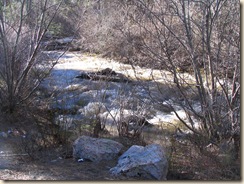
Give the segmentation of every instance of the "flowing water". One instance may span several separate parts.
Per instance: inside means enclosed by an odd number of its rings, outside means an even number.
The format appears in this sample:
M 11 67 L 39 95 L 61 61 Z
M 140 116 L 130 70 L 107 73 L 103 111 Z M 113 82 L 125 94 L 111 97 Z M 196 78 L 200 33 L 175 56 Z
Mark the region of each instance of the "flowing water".
M 54 58 L 61 56 L 58 63 L 54 68 L 49 76 L 41 86 L 45 88 L 53 95 L 50 103 L 49 101 L 50 108 L 57 109 L 64 109 L 73 113 L 69 114 L 62 114 L 56 117 L 56 122 L 65 128 L 70 128 L 72 127 L 90 120 L 96 116 L 99 116 L 107 126 L 115 126 L 118 120 L 125 116 L 134 115 L 146 117 L 147 121 L 152 124 L 160 126 L 179 122 L 177 117 L 171 108 L 169 108 L 168 104 L 172 105 L 178 114 L 182 119 L 186 119 L 187 117 L 185 113 L 179 106 L 175 105 L 172 99 L 174 98 L 174 91 L 166 85 L 173 83 L 173 78 L 171 74 L 165 71 L 153 70 L 146 68 L 141 68 L 137 66 L 133 67 L 129 65 L 119 63 L 113 60 L 75 52 L 68 52 L 64 54 L 60 52 L 46 52 Z M 109 68 L 116 72 L 124 75 L 134 81 L 130 83 L 120 82 L 97 81 L 77 78 L 75 78 L 83 72 L 96 72 L 106 68 Z M 185 79 L 192 80 L 191 76 L 188 74 L 182 74 Z M 199 108 L 199 106 L 196 102 L 195 109 Z

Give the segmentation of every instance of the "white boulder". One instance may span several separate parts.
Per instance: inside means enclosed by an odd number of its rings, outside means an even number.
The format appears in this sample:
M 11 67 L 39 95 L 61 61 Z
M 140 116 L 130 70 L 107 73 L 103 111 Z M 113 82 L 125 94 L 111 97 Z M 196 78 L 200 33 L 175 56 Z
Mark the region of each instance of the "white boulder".
M 125 175 L 129 177 L 139 177 L 143 179 L 162 180 L 166 180 L 166 178 L 168 170 L 168 162 L 163 147 L 157 144 L 152 144 L 145 147 L 141 146 L 134 145 L 131 147 L 123 154 L 119 157 L 118 163 L 116 167 L 110 169 L 110 172 L 115 175 L 121 174 Z

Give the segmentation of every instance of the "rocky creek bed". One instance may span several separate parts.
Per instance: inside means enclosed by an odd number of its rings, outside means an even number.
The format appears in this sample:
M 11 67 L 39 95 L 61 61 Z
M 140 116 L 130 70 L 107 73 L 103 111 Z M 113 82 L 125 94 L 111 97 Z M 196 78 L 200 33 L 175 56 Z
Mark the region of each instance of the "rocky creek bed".
M 114 117 L 107 117 L 107 121 L 113 119 L 118 119 L 121 112 L 129 114 L 145 116 L 150 123 L 154 124 L 171 123 L 177 121 L 177 118 L 168 104 L 172 105 L 183 119 L 186 119 L 186 115 L 182 109 L 174 104 L 173 101 L 175 91 L 164 83 L 169 82 L 173 83 L 173 77 L 167 71 L 160 71 L 137 67 L 133 67 L 129 65 L 119 63 L 110 59 L 101 58 L 97 56 L 89 56 L 84 54 L 72 52 L 68 52 L 59 59 L 59 63 L 55 66 L 49 78 L 45 80 L 42 86 L 52 93 L 52 100 L 50 104 L 50 108 L 56 108 L 70 110 L 74 114 L 74 122 L 79 115 L 90 116 L 89 113 L 94 115 L 97 113 L 104 116 L 109 112 L 109 115 Z M 114 75 L 96 75 L 102 72 L 106 73 L 106 69 L 110 72 L 114 72 Z M 62 53 L 56 52 L 48 52 L 55 57 Z M 191 79 L 190 75 L 184 74 L 186 78 Z M 199 105 L 196 101 L 195 109 L 199 108 Z M 66 116 L 70 119 L 72 115 L 68 114 Z M 100 112 L 94 112 L 99 108 Z
M 174 81 L 172 77 L 168 72 L 136 67 L 134 68 L 129 65 L 121 64 L 113 60 L 98 57 L 84 54 L 77 52 L 68 52 L 61 56 L 58 63 L 53 69 L 49 77 L 44 80 L 38 92 L 39 98 L 36 103 L 48 105 L 49 109 L 56 112 L 55 117 L 55 123 L 65 131 L 72 131 L 89 128 L 98 116 L 111 136 L 118 136 L 117 128 L 119 120 L 131 116 L 143 117 L 152 126 L 148 127 L 145 126 L 143 137 L 150 143 L 162 144 L 165 147 L 170 146 L 170 138 L 165 130 L 169 127 L 175 127 L 178 122 L 177 118 L 168 104 L 173 105 L 178 113 L 183 119 L 186 118 L 184 111 L 173 103 L 173 99 L 175 91 L 168 87 L 164 82 Z M 65 159 L 58 152 L 58 148 L 48 151 L 49 156 L 43 161 L 28 160 L 25 153 L 8 148 L 2 145 L 9 145 L 13 148 L 20 144 L 25 138 L 25 133 L 20 133 L 15 135 L 9 134 L 8 129 L 4 129 L 4 123 L 1 129 L 2 134 L 0 138 L 1 144 L 0 148 L 1 156 L 0 178 L 4 180 L 31 180 L 35 179 L 42 180 L 103 180 L 130 179 L 122 176 L 118 177 L 111 176 L 108 171 L 117 164 L 115 160 L 97 165 L 89 162 L 85 162 L 81 164 L 71 158 Z M 62 54 L 62 52 L 50 51 L 44 53 L 55 58 Z M 107 74 L 100 73 L 108 68 L 113 75 L 109 75 L 109 80 L 107 80 Z M 78 136 L 78 132 L 73 138 L 73 141 Z M 191 80 L 190 74 L 185 77 Z M 65 169 L 65 176 L 59 173 L 64 173 L 63 166 Z M 6 153 L 12 154 L 12 156 L 6 156 Z M 199 107 L 196 102 L 196 109 Z M 158 90 L 159 85 L 161 92 Z M 12 140 L 13 144 L 9 144 Z M 19 154 L 14 156 L 17 152 Z

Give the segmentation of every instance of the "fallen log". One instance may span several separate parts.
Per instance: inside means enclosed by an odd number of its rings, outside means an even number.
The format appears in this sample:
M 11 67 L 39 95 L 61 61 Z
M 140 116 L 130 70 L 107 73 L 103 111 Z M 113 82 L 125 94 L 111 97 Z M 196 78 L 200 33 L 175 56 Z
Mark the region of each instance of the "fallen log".
M 75 77 L 78 78 L 90 80 L 99 81 L 99 80 L 103 81 L 116 82 L 133 82 L 121 73 L 117 73 L 114 71 L 108 68 L 105 69 L 97 72 L 83 72 L 78 76 Z

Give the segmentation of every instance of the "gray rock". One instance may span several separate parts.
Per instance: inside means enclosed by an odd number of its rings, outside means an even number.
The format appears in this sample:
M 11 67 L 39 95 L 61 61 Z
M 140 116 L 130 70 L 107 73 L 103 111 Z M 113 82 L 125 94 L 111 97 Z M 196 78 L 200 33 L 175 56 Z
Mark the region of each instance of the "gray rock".
M 7 138 L 8 136 L 8 134 L 4 132 L 0 132 L 0 137 L 2 137 Z
M 129 177 L 139 177 L 145 179 L 162 180 L 166 180 L 166 176 L 168 171 L 168 163 L 164 150 L 160 145 L 156 144 L 152 144 L 145 147 L 141 146 L 134 145 L 127 150 L 124 154 L 119 157 L 118 163 L 116 167 L 110 169 L 110 172 L 115 175 L 122 174 L 124 174 Z
M 85 106 L 81 112 L 86 116 L 90 117 L 98 115 L 98 114 L 106 112 L 106 108 L 104 104 L 100 102 L 89 102 L 91 103 L 87 103 L 89 104 Z
M 87 136 L 82 136 L 77 139 L 76 140 L 73 145 L 73 158 L 76 159 L 80 159 L 89 160 L 95 162 L 99 162 L 103 160 L 112 160 L 117 158 L 123 147 L 123 145 L 115 141 L 107 139 L 94 138 Z
M 83 116 L 81 115 L 76 115 L 68 114 L 66 115 L 58 115 L 55 119 L 55 124 L 59 126 L 62 130 L 75 130 L 82 122 Z

